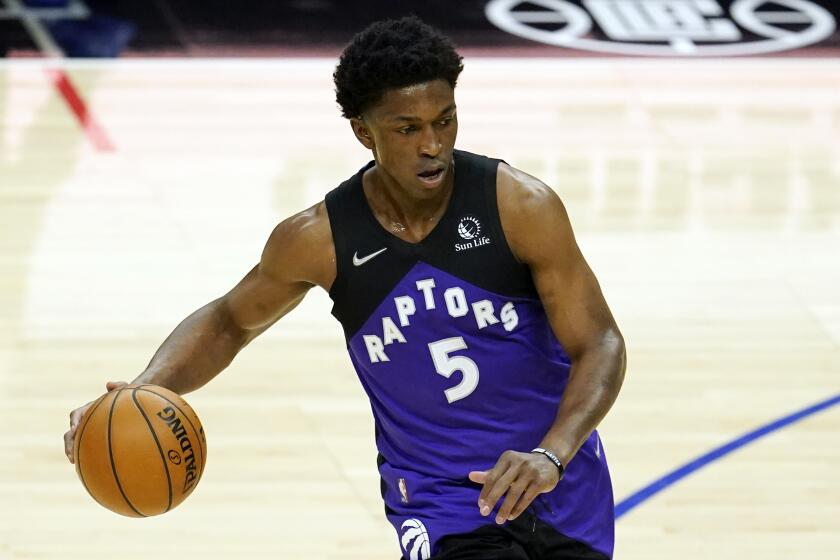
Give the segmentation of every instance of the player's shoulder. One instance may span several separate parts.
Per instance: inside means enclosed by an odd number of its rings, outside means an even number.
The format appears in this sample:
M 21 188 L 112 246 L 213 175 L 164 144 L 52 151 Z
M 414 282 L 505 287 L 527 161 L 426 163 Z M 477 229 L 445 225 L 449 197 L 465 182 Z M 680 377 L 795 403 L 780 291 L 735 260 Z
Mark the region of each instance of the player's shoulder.
M 537 178 L 502 161 L 497 167 L 497 198 L 500 214 L 524 220 L 535 219 L 542 215 L 562 212 L 565 216 L 565 209 L 559 196 L 553 189 Z
M 270 235 L 263 252 L 261 266 L 268 272 L 275 275 L 329 287 L 335 274 L 335 254 L 330 224 L 324 200 L 285 219 L 276 226 Z
M 573 235 L 568 215 L 560 198 L 554 190 L 536 177 L 500 161 L 497 172 L 497 198 L 500 221 L 509 247 L 518 260 L 530 265 L 538 264 L 560 253 L 564 247 L 570 247 L 573 242 Z
M 269 246 L 276 249 L 280 249 L 290 244 L 295 246 L 301 244 L 305 245 L 314 242 L 331 240 L 331 231 L 325 202 L 323 200 L 308 208 L 290 216 L 279 223 L 273 230 L 269 239 Z

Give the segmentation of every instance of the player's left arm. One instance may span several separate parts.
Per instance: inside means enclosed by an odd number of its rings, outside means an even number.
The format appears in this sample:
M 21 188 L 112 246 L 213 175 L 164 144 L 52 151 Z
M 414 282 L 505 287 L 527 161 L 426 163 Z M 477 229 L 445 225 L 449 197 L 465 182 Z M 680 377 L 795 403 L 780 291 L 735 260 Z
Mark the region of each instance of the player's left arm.
M 532 277 L 554 333 L 572 360 L 570 377 L 554 423 L 539 445 L 554 453 L 564 466 L 568 464 L 614 403 L 623 381 L 626 361 L 624 340 L 607 305 L 597 281 L 577 245 L 565 207 L 555 192 L 535 178 L 502 163 L 497 174 L 499 212 L 507 241 L 516 258 L 530 267 Z M 559 481 L 559 470 L 545 455 L 523 452 L 507 451 L 491 470 L 471 474 L 470 478 L 485 485 L 478 502 L 483 514 L 490 513 L 503 494 L 507 496 L 495 518 L 498 523 L 518 517 L 538 494 L 552 490 Z

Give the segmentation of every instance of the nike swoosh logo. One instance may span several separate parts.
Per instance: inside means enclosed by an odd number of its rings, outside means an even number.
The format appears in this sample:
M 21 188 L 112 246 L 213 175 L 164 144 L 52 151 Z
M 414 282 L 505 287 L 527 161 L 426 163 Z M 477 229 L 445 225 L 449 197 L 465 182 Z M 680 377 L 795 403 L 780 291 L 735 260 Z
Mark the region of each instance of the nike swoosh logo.
M 362 265 L 371 260 L 382 253 L 387 250 L 387 247 L 366 256 L 362 258 L 359 258 L 357 252 L 353 254 L 353 264 L 357 267 Z

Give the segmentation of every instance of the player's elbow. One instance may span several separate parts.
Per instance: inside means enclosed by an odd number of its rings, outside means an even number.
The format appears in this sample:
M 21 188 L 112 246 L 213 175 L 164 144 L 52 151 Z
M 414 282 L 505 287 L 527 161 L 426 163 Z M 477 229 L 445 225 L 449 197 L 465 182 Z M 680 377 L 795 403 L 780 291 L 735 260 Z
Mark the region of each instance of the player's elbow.
M 626 344 L 623 336 L 617 327 L 608 329 L 603 338 L 603 346 L 612 367 L 609 368 L 612 373 L 610 381 L 616 394 L 620 389 L 624 380 L 627 362 L 627 357 Z
M 623 336 L 616 326 L 609 326 L 593 334 L 586 345 L 580 349 L 578 361 L 588 363 L 597 373 L 598 383 L 601 389 L 609 393 L 617 394 L 623 383 L 626 367 L 626 344 Z

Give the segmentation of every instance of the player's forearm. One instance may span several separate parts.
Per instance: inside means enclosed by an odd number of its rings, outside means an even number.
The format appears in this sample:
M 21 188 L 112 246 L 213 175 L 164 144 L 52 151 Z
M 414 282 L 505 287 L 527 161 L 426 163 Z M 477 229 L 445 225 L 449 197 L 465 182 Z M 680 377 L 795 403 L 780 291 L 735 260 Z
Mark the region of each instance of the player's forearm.
M 219 299 L 210 303 L 199 309 L 183 320 L 161 345 L 142 374 L 135 379 L 133 383 L 150 383 L 168 388 L 180 394 L 184 394 L 197 389 L 204 385 L 229 365 L 238 352 L 250 339 L 248 333 L 235 325 L 223 300 Z
M 539 446 L 552 450 L 564 465 L 568 464 L 588 437 L 606 415 L 617 397 L 623 382 L 626 365 L 625 345 L 621 335 L 616 329 L 606 332 L 598 343 L 582 354 L 574 361 L 567 386 L 554 423 Z

